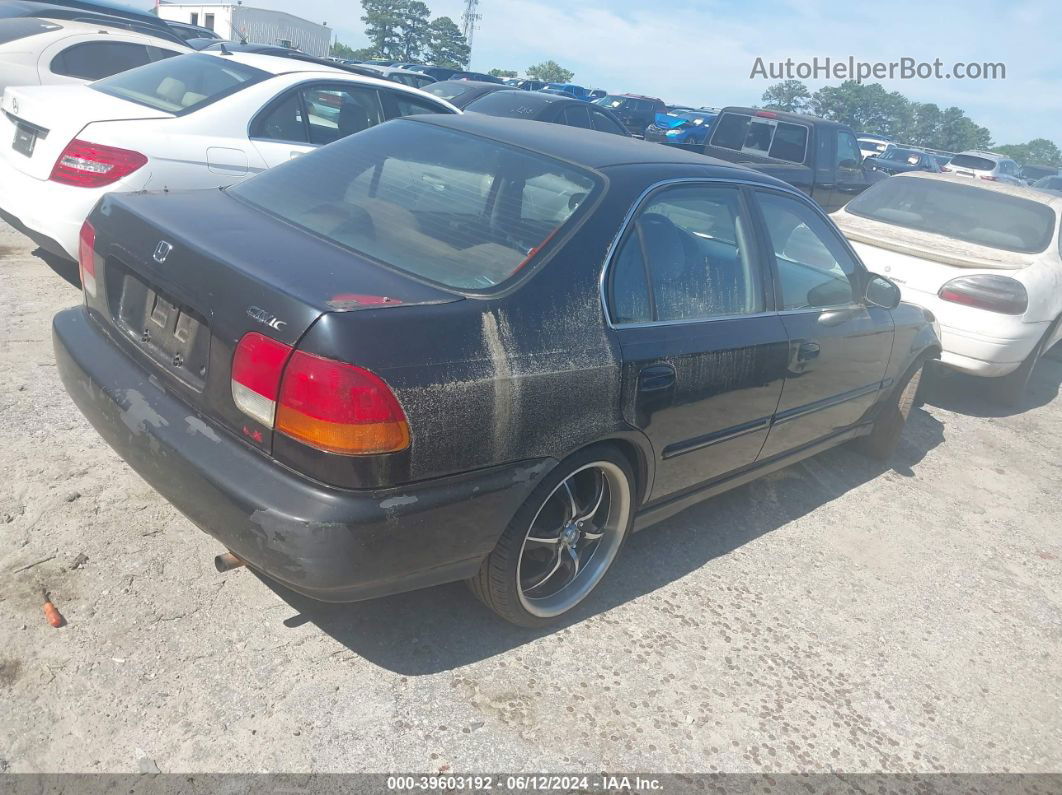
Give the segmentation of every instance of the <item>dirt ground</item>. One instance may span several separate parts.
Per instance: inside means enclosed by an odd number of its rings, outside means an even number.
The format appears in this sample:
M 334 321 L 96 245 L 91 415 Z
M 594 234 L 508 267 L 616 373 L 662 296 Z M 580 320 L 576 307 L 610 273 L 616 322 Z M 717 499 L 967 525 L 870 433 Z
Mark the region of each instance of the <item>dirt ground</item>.
M 609 578 L 573 622 L 552 632 L 531 632 L 505 625 L 456 585 L 356 605 L 323 607 L 277 591 L 244 569 L 219 576 L 211 564 L 220 547 L 171 508 L 101 441 L 68 399 L 57 378 L 48 326 L 54 311 L 80 301 L 72 270 L 45 265 L 25 238 L 2 226 L 0 246 L 0 772 L 496 771 L 1058 771 L 1062 766 L 1062 399 L 1062 362 L 1043 362 L 1026 409 L 1002 412 L 980 398 L 976 381 L 952 377 L 912 419 L 900 451 L 889 467 L 876 466 L 849 449 L 836 450 L 698 506 L 632 539 Z M 47 588 L 69 625 L 53 630 L 42 615 L 40 589 Z

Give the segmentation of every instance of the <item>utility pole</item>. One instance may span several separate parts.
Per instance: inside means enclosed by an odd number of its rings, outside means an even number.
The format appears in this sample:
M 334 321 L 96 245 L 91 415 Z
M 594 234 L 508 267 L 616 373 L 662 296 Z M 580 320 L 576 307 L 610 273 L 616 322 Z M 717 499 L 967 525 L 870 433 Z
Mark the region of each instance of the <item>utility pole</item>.
M 466 0 L 465 6 L 465 10 L 462 17 L 463 29 L 463 35 L 470 49 L 470 60 L 474 32 L 482 16 L 478 11 L 478 0 Z

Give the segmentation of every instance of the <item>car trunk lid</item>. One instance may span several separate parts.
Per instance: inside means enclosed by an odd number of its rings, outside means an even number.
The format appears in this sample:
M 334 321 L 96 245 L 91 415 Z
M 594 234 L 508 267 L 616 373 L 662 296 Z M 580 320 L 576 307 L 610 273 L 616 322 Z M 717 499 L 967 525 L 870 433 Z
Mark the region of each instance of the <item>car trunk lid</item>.
M 69 143 L 90 123 L 100 121 L 169 118 L 173 115 L 105 94 L 83 85 L 37 86 L 6 88 L 0 108 L 0 152 L 17 170 L 41 180 L 48 179 L 58 157 Z
M 328 312 L 396 310 L 419 304 L 447 303 L 462 297 L 408 278 L 255 210 L 217 189 L 166 194 L 109 195 L 89 219 L 96 226 L 96 251 L 98 295 L 89 301 L 128 351 L 199 413 L 209 416 L 267 451 L 271 449 L 271 433 L 238 410 L 231 398 L 231 358 L 238 342 L 247 332 L 256 332 L 293 347 L 320 316 Z

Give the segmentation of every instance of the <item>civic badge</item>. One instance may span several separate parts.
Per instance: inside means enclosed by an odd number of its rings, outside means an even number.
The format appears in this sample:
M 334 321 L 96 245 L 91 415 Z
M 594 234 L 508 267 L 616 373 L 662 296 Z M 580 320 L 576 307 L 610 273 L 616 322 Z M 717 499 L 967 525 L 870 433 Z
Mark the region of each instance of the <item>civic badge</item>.
M 171 252 L 173 248 L 172 244 L 161 239 L 155 248 L 153 255 L 153 260 L 160 264 L 164 263 Z

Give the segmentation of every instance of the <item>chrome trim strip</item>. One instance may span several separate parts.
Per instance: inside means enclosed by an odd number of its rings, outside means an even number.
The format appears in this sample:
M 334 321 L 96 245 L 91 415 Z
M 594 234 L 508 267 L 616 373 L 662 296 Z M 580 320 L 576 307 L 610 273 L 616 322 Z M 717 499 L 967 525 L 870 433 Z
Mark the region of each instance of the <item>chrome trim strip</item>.
M 877 382 L 827 398 L 780 412 L 775 415 L 771 427 L 823 410 L 857 399 L 866 395 L 880 391 L 882 387 L 882 382 Z
M 766 429 L 771 425 L 772 417 L 768 416 L 716 432 L 669 445 L 662 450 L 661 458 L 665 460 L 743 436 L 750 433 Z

